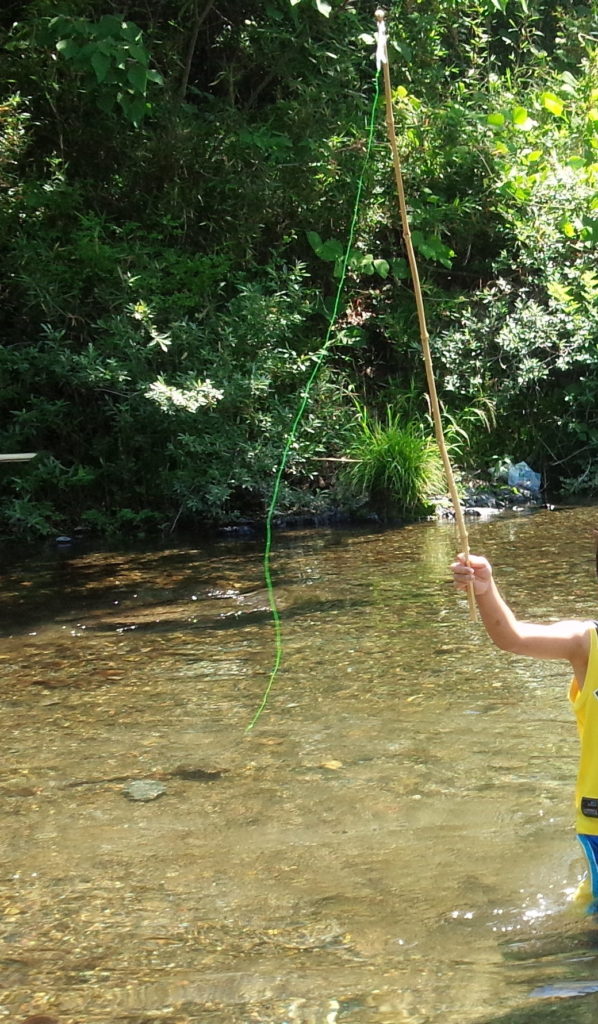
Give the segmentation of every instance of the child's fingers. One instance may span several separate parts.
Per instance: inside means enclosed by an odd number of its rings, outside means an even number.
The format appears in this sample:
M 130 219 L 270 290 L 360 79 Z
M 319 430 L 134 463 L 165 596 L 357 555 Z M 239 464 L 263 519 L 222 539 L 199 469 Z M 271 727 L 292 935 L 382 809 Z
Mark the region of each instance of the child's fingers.
M 471 568 L 459 562 L 455 562 L 451 567 L 453 574 L 453 579 L 456 586 L 460 589 L 466 589 L 474 577 L 474 570 Z
M 465 590 L 472 585 L 477 596 L 486 591 L 492 578 L 492 567 L 485 557 L 474 555 L 467 556 L 463 553 L 459 553 L 456 561 L 452 563 L 451 568 L 455 585 L 460 590 Z
M 486 558 L 472 554 L 467 555 L 461 552 L 457 556 L 458 561 L 465 565 L 475 568 L 480 568 L 484 567 L 488 564 Z

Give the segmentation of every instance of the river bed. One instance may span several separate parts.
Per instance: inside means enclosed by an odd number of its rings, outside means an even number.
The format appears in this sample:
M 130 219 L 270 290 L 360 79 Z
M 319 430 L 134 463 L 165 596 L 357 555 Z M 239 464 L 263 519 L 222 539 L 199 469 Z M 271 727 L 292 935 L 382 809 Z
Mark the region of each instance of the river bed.
M 0 894 L 2 902 L 0 1020 L 18 1024 L 34 1013 L 48 1013 L 62 1024 L 250 1024 L 543 1024 L 547 1021 L 594 1022 L 598 1011 L 598 926 L 572 898 L 584 866 L 573 831 L 573 788 L 577 759 L 576 727 L 566 701 L 568 666 L 516 658 L 494 649 L 448 579 L 456 540 L 452 524 L 430 522 L 389 530 L 300 531 L 275 537 L 272 564 L 282 622 L 284 660 L 265 709 L 252 731 L 246 731 L 267 685 L 275 651 L 258 538 L 228 539 L 135 552 L 52 547 L 4 567 L 2 589 L 2 765 L 0 773 Z M 595 618 L 598 593 L 590 531 L 598 516 L 590 507 L 497 516 L 470 525 L 470 549 L 493 560 L 499 584 L 518 613 L 530 619 Z M 159 783 L 165 793 L 150 802 L 131 801 L 125 787 L 136 779 Z

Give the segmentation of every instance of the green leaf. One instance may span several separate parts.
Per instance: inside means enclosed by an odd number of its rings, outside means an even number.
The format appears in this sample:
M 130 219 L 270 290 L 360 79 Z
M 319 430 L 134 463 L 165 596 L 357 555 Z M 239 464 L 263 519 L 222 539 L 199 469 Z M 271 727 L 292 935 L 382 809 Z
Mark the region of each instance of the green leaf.
M 593 218 L 585 216 L 582 218 L 583 226 L 581 233 L 582 240 L 586 241 L 590 241 L 595 245 L 598 241 L 598 218 Z
M 129 93 L 119 93 L 117 97 L 118 102 L 126 117 L 130 121 L 136 126 L 140 124 L 144 117 L 146 112 L 146 104 L 144 98 L 140 95 L 131 96 Z
M 143 65 L 147 66 L 149 59 L 149 55 L 145 48 L 137 42 L 131 42 L 133 43 L 125 44 L 129 54 L 134 60 Z
M 163 76 L 157 71 L 152 69 L 147 71 L 147 79 L 159 85 L 164 86 L 164 81 Z
M 146 68 L 139 64 L 132 64 L 127 71 L 127 76 L 129 81 L 137 93 L 144 96 L 147 88 L 147 72 Z
M 402 41 L 391 38 L 390 42 L 390 46 L 399 53 L 402 59 L 407 63 L 411 63 L 413 56 L 413 52 L 410 46 L 403 42 Z
M 62 32 L 72 29 L 74 19 L 64 15 L 60 15 L 51 19 L 48 23 L 48 28 L 57 33 L 62 34 Z
M 515 106 L 511 112 L 511 116 L 513 119 L 513 123 L 518 131 L 530 131 L 531 128 L 536 128 L 538 122 L 529 117 L 524 107 L 525 106 Z
M 503 113 L 497 112 L 493 112 L 488 114 L 486 119 L 488 124 L 494 127 L 502 127 L 505 123 L 505 117 Z
M 561 74 L 561 79 L 563 83 L 561 90 L 567 93 L 573 95 L 577 92 L 578 81 L 570 72 L 566 71 Z
M 114 91 L 105 88 L 101 91 L 98 91 L 95 98 L 96 105 L 103 111 L 106 113 L 112 113 L 116 102 L 116 95 Z
M 377 274 L 384 279 L 387 278 L 390 270 L 390 266 L 387 260 L 383 259 L 376 259 L 372 262 Z
M 396 278 L 402 280 L 407 279 L 410 275 L 409 267 L 406 258 L 401 257 L 390 260 L 390 265 L 393 273 Z
M 267 3 L 265 9 L 268 17 L 280 22 L 280 21 L 284 20 L 284 16 L 282 12 L 276 7 L 271 3 Z
M 318 257 L 325 261 L 331 262 L 336 260 L 342 258 L 344 251 L 342 244 L 337 240 L 331 239 L 321 244 L 320 248 L 317 252 Z
M 587 117 L 588 120 L 593 122 L 598 121 L 598 108 L 593 107 L 588 110 Z
M 575 170 L 579 170 L 585 167 L 586 163 L 583 157 L 575 155 L 566 160 L 566 165 Z
M 455 255 L 454 251 L 444 243 L 436 235 L 425 235 L 419 230 L 412 231 L 412 239 L 414 247 L 418 250 L 425 259 L 440 263 L 449 269 L 452 265 L 452 259 Z
M 327 18 L 330 16 L 332 9 L 331 5 L 324 0 L 314 0 L 316 7 L 320 14 L 321 14 Z
M 578 304 L 572 297 L 570 289 L 557 281 L 552 281 L 547 283 L 547 289 L 550 296 L 561 306 L 570 311 L 574 311 Z
M 97 26 L 96 33 L 98 38 L 104 38 L 108 36 L 120 36 L 121 34 L 122 19 L 118 16 L 106 14 L 102 16 Z
M 511 117 L 515 125 L 521 125 L 526 122 L 528 117 L 528 113 L 526 108 L 519 106 L 515 106 L 511 111 Z
M 143 34 L 141 29 L 134 23 L 130 21 L 124 21 L 121 25 L 121 36 L 128 39 L 133 42 L 141 43 Z
M 110 67 L 111 62 L 109 57 L 98 49 L 97 49 L 91 57 L 91 63 L 96 75 L 97 82 L 102 83 L 105 79 Z
M 552 92 L 543 92 L 540 97 L 543 107 L 556 116 L 562 116 L 564 108 L 564 104 L 562 100 Z
M 566 237 L 571 238 L 575 237 L 576 231 L 574 224 L 569 220 L 562 220 L 559 225 L 560 229 Z
M 60 39 L 56 45 L 56 50 L 66 59 L 71 59 L 79 54 L 81 47 L 72 39 Z
M 319 258 L 328 262 L 334 262 L 342 258 L 344 254 L 344 249 L 342 244 L 338 240 L 332 239 L 323 242 L 318 233 L 313 231 L 309 231 L 305 233 L 308 241 L 314 251 Z

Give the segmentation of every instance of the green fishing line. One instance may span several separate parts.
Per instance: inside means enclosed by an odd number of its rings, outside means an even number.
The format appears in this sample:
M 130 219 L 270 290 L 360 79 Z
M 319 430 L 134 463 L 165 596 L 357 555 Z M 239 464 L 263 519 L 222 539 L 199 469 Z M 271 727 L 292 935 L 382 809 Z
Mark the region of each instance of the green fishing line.
M 367 146 L 362 168 L 358 181 L 354 206 L 347 242 L 342 262 L 338 286 L 323 345 L 316 357 L 314 366 L 303 389 L 301 400 L 285 443 L 281 459 L 276 473 L 272 495 L 265 522 L 265 542 L 263 569 L 274 632 L 275 655 L 269 679 L 260 704 L 246 731 L 250 731 L 255 725 L 267 704 L 270 693 L 282 663 L 283 649 L 281 619 L 276 600 L 271 570 L 271 556 L 274 518 L 284 472 L 304 414 L 307 406 L 312 388 L 327 353 L 333 342 L 332 333 L 338 314 L 356 230 L 362 192 L 373 142 L 376 123 L 376 114 L 380 90 L 380 73 L 378 69 L 375 80 L 375 92 L 369 124 Z

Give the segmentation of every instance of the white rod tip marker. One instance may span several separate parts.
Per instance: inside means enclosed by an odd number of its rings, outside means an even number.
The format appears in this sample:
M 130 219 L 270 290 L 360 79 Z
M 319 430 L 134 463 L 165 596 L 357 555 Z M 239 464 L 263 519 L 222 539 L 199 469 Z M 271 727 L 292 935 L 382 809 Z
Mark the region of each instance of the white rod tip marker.
M 378 29 L 376 35 L 376 41 L 377 45 L 376 54 L 376 60 L 377 70 L 379 71 L 383 64 L 387 63 L 387 35 L 385 23 L 385 11 L 379 8 L 375 11 L 375 17 L 378 23 Z

